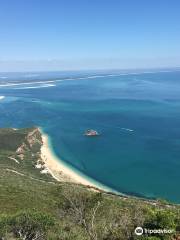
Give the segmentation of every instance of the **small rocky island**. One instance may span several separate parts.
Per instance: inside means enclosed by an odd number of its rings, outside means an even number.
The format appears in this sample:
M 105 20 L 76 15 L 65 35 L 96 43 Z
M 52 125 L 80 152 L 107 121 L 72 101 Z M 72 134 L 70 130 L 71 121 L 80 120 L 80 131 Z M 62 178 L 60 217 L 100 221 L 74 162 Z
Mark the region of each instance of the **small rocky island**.
M 92 129 L 89 129 L 85 131 L 84 135 L 87 136 L 91 136 L 89 137 L 94 136 L 99 136 L 100 135 L 97 131 Z

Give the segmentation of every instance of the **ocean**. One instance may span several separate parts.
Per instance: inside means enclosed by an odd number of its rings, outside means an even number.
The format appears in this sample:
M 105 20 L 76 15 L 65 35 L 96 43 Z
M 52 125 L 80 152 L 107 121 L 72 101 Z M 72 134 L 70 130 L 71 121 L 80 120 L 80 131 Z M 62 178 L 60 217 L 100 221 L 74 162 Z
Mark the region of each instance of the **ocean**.
M 162 198 L 173 202 L 180 203 L 180 90 L 180 69 L 164 71 L 153 70 L 141 71 L 128 71 L 50 72 L 28 73 L 0 73 L 0 127 L 12 127 L 16 128 L 23 127 L 40 126 L 50 137 L 53 149 L 57 156 L 74 168 L 91 178 L 121 193 L 148 198 Z M 97 137 L 85 137 L 84 132 L 88 129 L 95 129 L 101 134 Z

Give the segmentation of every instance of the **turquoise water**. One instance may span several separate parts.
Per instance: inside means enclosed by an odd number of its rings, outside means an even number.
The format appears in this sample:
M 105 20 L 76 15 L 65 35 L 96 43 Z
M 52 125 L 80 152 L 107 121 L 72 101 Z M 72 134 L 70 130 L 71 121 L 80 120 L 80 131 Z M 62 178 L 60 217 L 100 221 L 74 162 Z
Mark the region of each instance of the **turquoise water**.
M 41 126 L 51 138 L 53 148 L 56 154 L 68 164 L 81 172 L 103 184 L 120 192 L 148 198 L 164 198 L 171 201 L 180 203 L 180 88 L 180 71 L 167 72 L 123 74 L 116 72 L 112 74 L 106 73 L 88 73 L 84 72 L 56 73 L 17 74 L 0 74 L 0 96 L 6 96 L 0 100 L 0 127 L 26 127 L 36 125 Z M 88 138 L 82 135 L 87 128 L 93 128 L 100 132 L 101 136 L 94 138 Z

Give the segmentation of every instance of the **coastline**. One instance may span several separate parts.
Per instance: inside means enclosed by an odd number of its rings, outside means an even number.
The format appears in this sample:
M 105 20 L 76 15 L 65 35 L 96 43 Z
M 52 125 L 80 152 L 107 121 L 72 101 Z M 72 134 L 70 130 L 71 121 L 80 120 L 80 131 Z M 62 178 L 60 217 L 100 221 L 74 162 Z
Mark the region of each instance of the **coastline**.
M 62 160 L 58 157 L 57 157 L 53 151 L 51 146 L 50 137 L 45 133 L 44 132 L 42 128 L 38 128 L 41 134 L 42 141 L 41 152 L 41 159 L 43 162 L 45 168 L 45 172 L 43 173 L 49 173 L 56 181 L 61 182 L 67 182 L 71 183 L 80 184 L 86 187 L 90 190 L 99 192 L 103 192 L 108 194 L 112 194 L 120 197 L 126 199 L 130 198 L 135 199 L 140 199 L 145 202 L 153 205 L 157 205 L 157 201 L 153 199 L 149 199 L 140 197 L 132 196 L 122 193 L 121 193 L 106 186 L 87 176 L 75 169 L 70 166 L 69 166 Z
M 52 177 L 58 181 L 63 182 L 70 182 L 83 185 L 98 191 L 113 192 L 111 193 L 121 194 L 116 191 L 107 187 L 100 183 L 99 183 L 92 179 L 82 173 L 78 172 L 78 170 L 74 169 L 66 164 L 61 159 L 57 157 L 51 148 L 51 145 L 49 137 L 47 134 L 46 135 L 40 127 L 39 130 L 41 133 L 42 140 L 41 153 L 41 158 L 47 171 L 47 173 L 51 174 Z M 126 196 L 123 194 L 122 194 L 122 195 Z

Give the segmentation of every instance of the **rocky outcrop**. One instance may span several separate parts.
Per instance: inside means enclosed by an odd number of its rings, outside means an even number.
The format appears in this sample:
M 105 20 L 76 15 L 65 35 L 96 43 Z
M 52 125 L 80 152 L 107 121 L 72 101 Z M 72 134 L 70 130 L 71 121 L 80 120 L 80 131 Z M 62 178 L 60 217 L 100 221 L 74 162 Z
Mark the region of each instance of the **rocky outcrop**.
M 42 141 L 41 134 L 39 128 L 35 128 L 33 131 L 29 132 L 26 138 L 26 140 L 28 144 L 30 149 L 33 150 L 31 149 L 35 147 L 34 146 L 38 144 L 40 146 L 42 145 Z
M 24 156 L 27 152 L 31 154 L 32 156 L 40 154 L 40 150 L 42 145 L 42 141 L 41 134 L 39 128 L 33 128 L 32 131 L 28 132 L 27 135 L 21 145 L 17 148 L 16 153 L 18 157 L 22 160 L 24 159 Z

